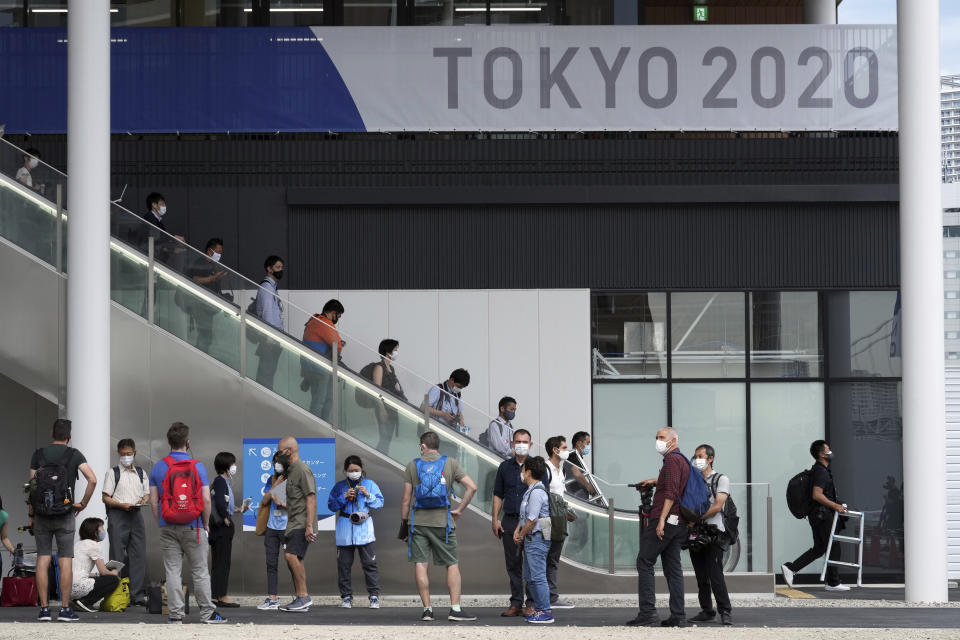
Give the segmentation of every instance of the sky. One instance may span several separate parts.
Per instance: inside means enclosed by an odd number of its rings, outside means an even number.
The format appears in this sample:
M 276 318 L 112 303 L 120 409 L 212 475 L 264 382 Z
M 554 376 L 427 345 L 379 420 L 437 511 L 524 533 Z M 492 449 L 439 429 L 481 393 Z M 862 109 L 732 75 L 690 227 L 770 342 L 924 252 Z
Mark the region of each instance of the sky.
M 960 0 L 940 0 L 941 12 L 941 75 L 953 75 L 960 74 Z M 838 23 L 843 24 L 879 24 L 896 23 L 896 10 L 897 0 L 842 0 L 838 9 Z

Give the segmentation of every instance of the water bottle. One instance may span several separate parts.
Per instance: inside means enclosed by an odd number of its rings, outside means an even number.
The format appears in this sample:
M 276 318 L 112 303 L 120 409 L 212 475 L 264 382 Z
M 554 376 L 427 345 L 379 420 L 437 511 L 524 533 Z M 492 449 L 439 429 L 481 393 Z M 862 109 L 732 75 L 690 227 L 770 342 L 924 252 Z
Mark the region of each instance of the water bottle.
M 14 551 L 13 556 L 13 565 L 14 569 L 22 569 L 24 562 L 24 552 L 22 543 L 18 543 Z

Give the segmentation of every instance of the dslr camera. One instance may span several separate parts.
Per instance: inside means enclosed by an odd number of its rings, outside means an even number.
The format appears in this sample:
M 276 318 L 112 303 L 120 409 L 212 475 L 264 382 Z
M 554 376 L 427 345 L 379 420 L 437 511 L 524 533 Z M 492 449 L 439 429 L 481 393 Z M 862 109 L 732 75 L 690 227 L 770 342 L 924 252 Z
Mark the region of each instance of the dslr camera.
M 359 524 L 365 521 L 369 516 L 368 512 L 355 512 L 350 514 L 350 519 L 351 523 L 355 524 Z

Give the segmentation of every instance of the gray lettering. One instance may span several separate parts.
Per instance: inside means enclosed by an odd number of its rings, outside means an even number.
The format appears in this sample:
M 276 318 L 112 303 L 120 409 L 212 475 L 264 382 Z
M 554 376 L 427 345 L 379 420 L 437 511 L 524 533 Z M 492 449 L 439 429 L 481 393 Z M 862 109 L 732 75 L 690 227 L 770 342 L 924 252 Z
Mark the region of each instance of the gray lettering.
M 783 55 L 777 48 L 766 46 L 756 50 L 751 59 L 751 90 L 754 103 L 763 108 L 774 108 L 781 104 L 785 96 L 785 60 Z M 763 95 L 761 66 L 764 58 L 770 58 L 774 63 L 774 94 L 769 98 Z
M 433 57 L 443 57 L 447 58 L 447 83 L 448 109 L 458 109 L 459 81 L 459 68 L 458 59 L 462 57 L 472 57 L 472 48 L 464 47 L 444 48 L 433 48 Z
M 813 97 L 829 75 L 832 65 L 832 61 L 828 52 L 820 47 L 808 47 L 801 52 L 798 61 L 798 65 L 807 66 L 813 58 L 820 59 L 821 67 L 808 86 L 798 98 L 798 108 L 832 108 L 832 97 L 820 98 Z
M 574 108 L 581 108 L 580 104 L 565 78 L 563 73 L 578 51 L 579 47 L 570 47 L 566 49 L 560 60 L 554 68 L 550 69 L 550 47 L 540 47 L 540 108 L 550 108 L 550 96 L 553 85 L 557 86 L 569 107 Z
M 844 91 L 847 102 L 855 108 L 865 108 L 874 104 L 878 97 L 879 86 L 878 73 L 878 59 L 876 53 L 869 48 L 858 47 L 847 51 L 844 62 Z M 867 96 L 863 98 L 857 97 L 855 89 L 854 65 L 857 57 L 866 57 L 868 65 L 868 89 Z
M 490 106 L 499 109 L 509 109 L 516 105 L 522 97 L 522 61 L 520 55 L 513 49 L 506 47 L 493 48 L 484 58 L 484 96 Z M 512 72 L 512 90 L 509 96 L 505 98 L 500 98 L 495 94 L 493 86 L 493 70 L 495 62 L 501 58 L 510 61 Z
M 677 96 L 677 61 L 675 56 L 670 50 L 663 47 L 651 47 L 641 54 L 638 61 L 639 77 L 639 94 L 642 101 L 649 107 L 657 109 L 665 108 L 673 103 Z M 666 63 L 667 71 L 667 88 L 665 94 L 659 98 L 655 98 L 650 94 L 649 79 L 649 65 L 651 60 L 658 57 Z
M 702 102 L 703 108 L 736 108 L 738 103 L 736 97 L 719 98 L 719 95 L 736 72 L 737 61 L 734 53 L 729 48 L 717 46 L 711 48 L 705 53 L 702 64 L 712 66 L 714 61 L 718 58 L 725 60 L 726 66 L 714 84 L 704 97 Z
M 616 108 L 616 82 L 630 50 L 630 47 L 621 47 L 618 51 L 612 67 L 608 65 L 599 47 L 591 47 L 590 50 L 603 79 L 605 84 L 605 108 Z

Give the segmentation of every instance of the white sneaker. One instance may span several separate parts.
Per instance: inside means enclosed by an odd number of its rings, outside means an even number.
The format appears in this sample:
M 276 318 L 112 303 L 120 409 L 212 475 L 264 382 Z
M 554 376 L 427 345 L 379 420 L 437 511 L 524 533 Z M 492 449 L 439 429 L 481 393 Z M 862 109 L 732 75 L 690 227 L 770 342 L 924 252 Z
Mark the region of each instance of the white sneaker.
M 826 585 L 825 588 L 826 591 L 837 592 L 843 592 L 848 591 L 851 589 L 849 586 L 842 584 L 832 585 Z
M 275 610 L 279 609 L 279 599 L 273 600 L 275 599 L 266 598 L 264 602 L 257 606 L 258 610 Z
M 369 609 L 380 609 L 380 602 L 379 597 L 375 595 L 371 595 L 369 598 Z
M 782 564 L 781 569 L 784 579 L 788 587 L 793 588 L 794 586 L 794 572 L 788 568 L 786 564 Z
M 352 597 L 348 596 L 347 597 L 343 597 L 340 606 L 342 608 L 348 609 L 352 608 Z

